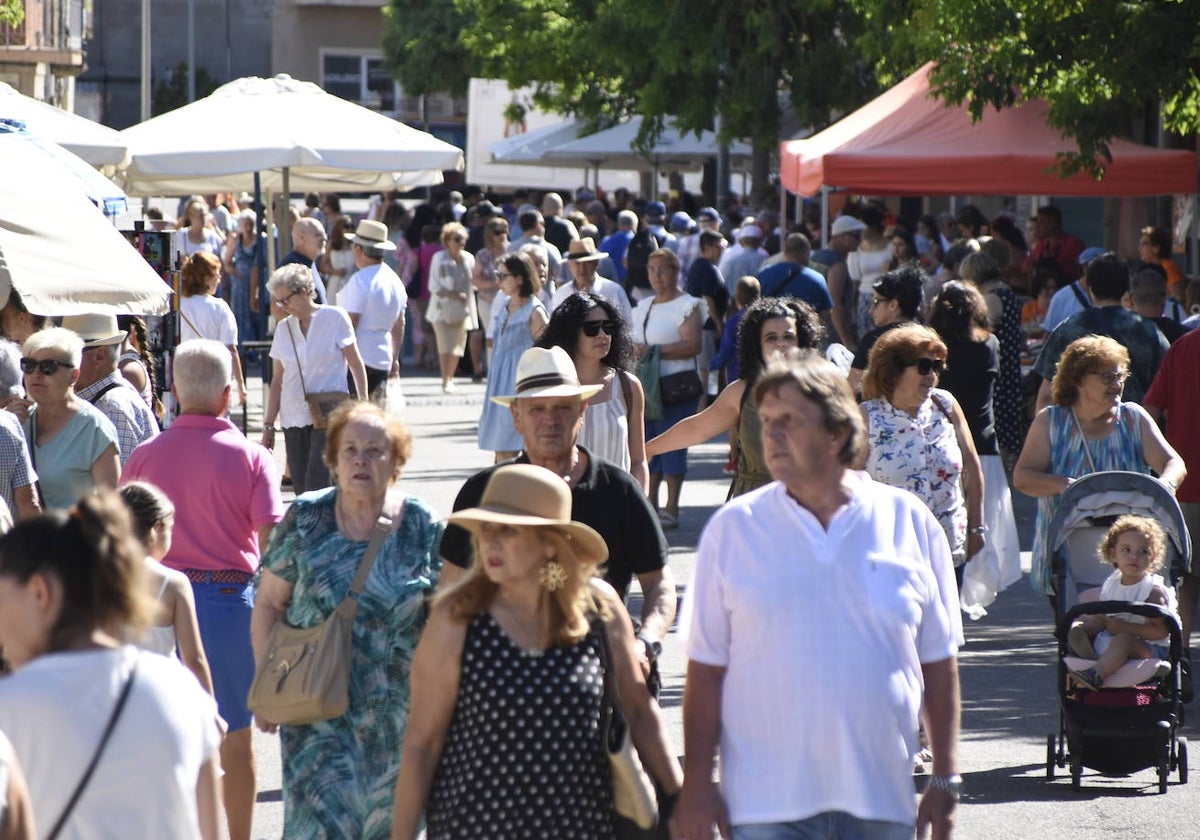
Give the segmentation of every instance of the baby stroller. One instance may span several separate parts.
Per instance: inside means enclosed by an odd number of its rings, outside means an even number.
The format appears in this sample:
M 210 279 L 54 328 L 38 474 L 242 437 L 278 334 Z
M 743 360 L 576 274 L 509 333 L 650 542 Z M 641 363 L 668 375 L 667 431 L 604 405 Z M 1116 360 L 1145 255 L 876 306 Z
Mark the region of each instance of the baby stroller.
M 1047 736 L 1046 778 L 1054 779 L 1056 768 L 1070 767 L 1072 787 L 1079 791 L 1084 766 L 1106 776 L 1126 776 L 1149 767 L 1157 769 L 1159 793 L 1166 793 L 1170 774 L 1177 771 L 1180 785 L 1188 782 L 1187 739 L 1177 734 L 1183 722 L 1180 661 L 1183 649 L 1180 625 L 1170 611 L 1156 605 L 1098 600 L 1098 589 L 1112 569 L 1098 559 L 1097 548 L 1108 529 L 1120 514 L 1142 515 L 1156 520 L 1166 533 L 1167 551 L 1160 573 L 1172 589 L 1190 566 L 1190 540 L 1178 503 L 1164 484 L 1149 475 L 1120 471 L 1090 474 L 1073 483 L 1065 492 L 1051 524 L 1051 568 L 1059 598 L 1056 634 L 1058 642 L 1058 687 L 1060 714 L 1058 733 Z M 1069 678 L 1068 669 L 1083 667 L 1085 660 L 1072 660 L 1066 637 L 1073 621 L 1082 615 L 1117 612 L 1164 619 L 1170 634 L 1169 671 L 1158 660 L 1131 660 L 1107 678 L 1101 691 L 1088 690 Z

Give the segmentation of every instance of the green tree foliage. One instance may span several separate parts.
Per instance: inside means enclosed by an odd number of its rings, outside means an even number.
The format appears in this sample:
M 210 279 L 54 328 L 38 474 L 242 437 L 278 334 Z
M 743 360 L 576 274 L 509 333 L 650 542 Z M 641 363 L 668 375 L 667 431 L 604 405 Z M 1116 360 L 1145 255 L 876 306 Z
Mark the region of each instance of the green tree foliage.
M 14 27 L 19 26 L 24 19 L 24 4 L 23 0 L 0 0 L 0 25 L 6 25 Z
M 803 123 L 825 125 L 833 112 L 857 106 L 874 90 L 873 70 L 858 58 L 852 43 L 863 31 L 857 9 L 839 0 L 774 0 L 770 2 L 729 3 L 725 0 L 670 0 L 664 3 L 622 0 L 462 0 L 438 4 L 436 12 L 418 0 L 391 0 L 384 42 L 387 64 L 408 92 L 463 91 L 470 75 L 502 79 L 514 88 L 530 86 L 532 105 L 577 117 L 599 129 L 639 113 L 645 116 L 639 146 L 653 145 L 668 116 L 685 132 L 717 128 L 727 139 L 748 138 L 755 149 L 754 182 L 765 185 L 769 159 L 779 140 L 782 107 L 790 103 Z
M 929 59 L 938 62 L 932 82 L 946 101 L 966 104 L 977 118 L 988 107 L 1003 108 L 1023 100 L 1042 99 L 1048 102 L 1050 123 L 1078 141 L 1080 153 L 1064 160 L 1064 171 L 1100 171 L 1109 157 L 1107 140 L 1126 133 L 1160 108 L 1165 128 L 1180 135 L 1195 135 L 1200 129 L 1200 4 L 1190 0 L 988 0 L 855 0 L 867 31 L 858 43 L 866 56 L 876 62 L 882 74 L 903 75 Z
M 157 81 L 152 92 L 152 114 L 156 116 L 189 104 L 187 95 L 188 81 L 188 66 L 186 62 L 182 62 L 167 73 L 166 77 Z M 197 99 L 207 96 L 219 86 L 217 82 L 202 66 L 196 69 L 195 94 Z

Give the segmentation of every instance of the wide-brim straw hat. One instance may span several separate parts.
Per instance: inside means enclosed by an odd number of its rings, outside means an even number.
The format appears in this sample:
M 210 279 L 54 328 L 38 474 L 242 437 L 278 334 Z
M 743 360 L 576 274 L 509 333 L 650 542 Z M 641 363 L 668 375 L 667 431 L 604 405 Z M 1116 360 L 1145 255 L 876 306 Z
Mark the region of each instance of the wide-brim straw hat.
M 381 222 L 370 220 L 364 220 L 359 222 L 354 234 L 347 238 L 352 242 L 361 246 L 378 248 L 385 250 L 392 250 L 396 248 L 395 244 L 389 240 L 387 227 Z
M 571 519 L 572 496 L 568 485 L 562 478 L 545 468 L 529 464 L 515 464 L 497 468 L 488 481 L 479 505 L 452 513 L 447 521 L 476 534 L 484 523 L 557 528 L 574 544 L 578 557 L 600 563 L 608 558 L 608 549 L 604 539 L 592 527 Z
M 570 241 L 566 257 L 569 262 L 585 262 L 600 261 L 606 255 L 597 250 L 594 240 L 590 237 L 584 237 L 580 239 Z
M 563 348 L 557 346 L 549 348 L 531 348 L 523 353 L 518 362 L 515 385 L 516 393 L 511 395 L 499 395 L 491 397 L 492 401 L 500 405 L 510 405 L 515 399 L 536 397 L 577 396 L 585 400 L 602 390 L 604 385 L 581 385 L 574 363 L 569 355 Z
M 87 347 L 103 346 L 120 344 L 127 338 L 127 334 L 119 329 L 116 316 L 111 314 L 89 314 L 63 316 L 62 327 L 77 333 Z

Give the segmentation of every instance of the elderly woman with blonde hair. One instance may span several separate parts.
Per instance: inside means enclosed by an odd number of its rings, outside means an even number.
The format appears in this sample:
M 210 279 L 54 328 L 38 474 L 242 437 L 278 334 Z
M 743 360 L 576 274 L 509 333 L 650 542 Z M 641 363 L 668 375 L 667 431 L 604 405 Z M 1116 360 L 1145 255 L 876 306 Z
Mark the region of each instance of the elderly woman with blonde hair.
M 1173 492 L 1187 475 L 1183 461 L 1142 406 L 1122 399 L 1124 384 L 1129 376 L 1130 355 L 1125 347 L 1110 337 L 1090 335 L 1071 342 L 1061 356 L 1052 383 L 1052 404 L 1041 410 L 1034 419 L 1014 471 L 1014 487 L 1039 499 L 1030 578 L 1034 588 L 1054 600 L 1055 594 L 1049 561 L 1050 525 L 1059 504 L 1061 493 L 1080 477 L 1097 471 L 1118 470 L 1149 473 L 1152 469 Z
M 492 475 L 478 507 L 456 511 L 449 520 L 471 531 L 475 542 L 474 565 L 460 583 L 437 598 L 412 669 L 413 701 L 397 787 L 392 839 L 415 840 L 424 813 L 429 840 L 473 836 L 481 825 L 511 837 L 564 837 L 613 838 L 612 787 L 601 723 L 607 669 L 642 762 L 668 797 L 678 793 L 683 778 L 635 656 L 633 625 L 616 591 L 593 575 L 609 553 L 603 540 L 593 528 L 571 519 L 571 492 L 562 478 L 543 468 L 528 464 L 499 467 Z
M 440 360 L 443 391 L 450 394 L 458 390 L 452 379 L 465 351 L 468 333 L 478 328 L 479 322 L 472 278 L 476 259 L 465 247 L 467 239 L 466 227 L 454 221 L 442 227 L 441 238 L 444 249 L 433 255 L 428 276 L 430 303 L 426 316 L 435 331 Z
M 353 380 L 358 398 L 366 398 L 366 369 L 357 345 L 356 334 L 347 311 L 337 306 L 316 303 L 315 284 L 308 266 L 290 263 L 277 269 L 266 284 L 278 319 L 270 353 L 273 369 L 264 415 L 262 445 L 274 448 L 277 420 L 282 424 L 285 440 L 287 460 L 296 494 L 329 486 L 330 472 L 323 459 L 326 437 L 323 419 L 318 426 L 305 395 L 343 393 L 349 398 L 347 371 Z

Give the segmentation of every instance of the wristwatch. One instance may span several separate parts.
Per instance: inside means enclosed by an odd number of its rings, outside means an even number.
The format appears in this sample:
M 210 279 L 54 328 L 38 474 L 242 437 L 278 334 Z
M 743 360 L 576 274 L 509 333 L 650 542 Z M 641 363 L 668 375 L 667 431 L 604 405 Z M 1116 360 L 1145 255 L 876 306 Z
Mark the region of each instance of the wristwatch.
M 936 790 L 941 791 L 947 794 L 957 803 L 961 798 L 963 786 L 961 775 L 944 776 L 934 775 L 930 776 L 926 790 Z
M 653 663 L 662 654 L 662 642 L 654 640 L 643 634 L 640 633 L 635 637 L 644 644 L 646 649 L 649 660 Z

